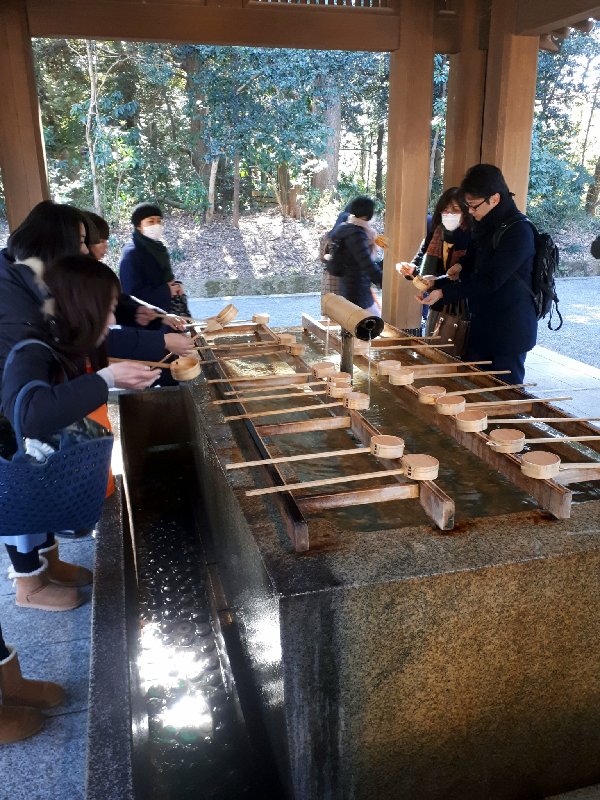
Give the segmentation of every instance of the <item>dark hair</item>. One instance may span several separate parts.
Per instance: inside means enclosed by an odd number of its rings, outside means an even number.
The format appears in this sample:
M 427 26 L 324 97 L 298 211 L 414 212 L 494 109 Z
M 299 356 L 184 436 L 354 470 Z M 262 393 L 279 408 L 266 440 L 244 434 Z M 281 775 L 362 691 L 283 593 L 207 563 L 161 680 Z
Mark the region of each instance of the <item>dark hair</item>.
M 45 273 L 45 280 L 54 300 L 54 312 L 59 350 L 69 354 L 82 355 L 96 349 L 103 333 L 112 304 L 121 291 L 118 277 L 107 265 L 86 256 L 79 255 L 59 259 L 48 266 Z
M 498 167 L 490 164 L 478 164 L 469 168 L 462 181 L 460 188 L 464 194 L 469 194 L 475 197 L 479 197 L 487 199 L 496 193 L 500 194 L 501 198 L 508 198 L 511 194 L 502 173 Z
M 358 196 L 351 203 L 349 209 L 349 213 L 357 217 L 363 217 L 369 220 L 372 218 L 375 208 L 375 204 L 372 199 L 366 196 Z
M 133 210 L 131 217 L 131 223 L 137 228 L 145 218 L 152 216 L 160 216 L 162 219 L 162 211 L 157 205 L 150 203 L 139 203 Z
M 431 230 L 435 230 L 442 222 L 442 213 L 450 203 L 455 202 L 460 206 L 464 222 L 464 217 L 466 210 L 466 206 L 462 192 L 459 187 L 450 187 L 441 195 L 436 204 L 432 215 Z
M 86 244 L 93 245 L 109 239 L 110 231 L 109 225 L 105 219 L 94 212 L 85 209 L 82 213 L 89 221 L 91 223 L 89 231 L 89 244 L 86 240 Z
M 38 257 L 45 265 L 60 258 L 80 254 L 80 224 L 84 224 L 87 233 L 86 221 L 79 210 L 66 204 L 57 204 L 51 201 L 42 201 L 33 208 L 25 219 L 9 237 L 7 245 L 8 256 L 19 262 L 31 257 Z

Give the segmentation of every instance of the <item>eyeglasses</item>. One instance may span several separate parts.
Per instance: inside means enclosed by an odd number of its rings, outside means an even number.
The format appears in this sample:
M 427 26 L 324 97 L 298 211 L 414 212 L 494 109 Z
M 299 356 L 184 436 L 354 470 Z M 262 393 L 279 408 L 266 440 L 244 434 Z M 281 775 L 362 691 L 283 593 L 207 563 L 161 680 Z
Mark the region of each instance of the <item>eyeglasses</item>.
M 471 204 L 467 203 L 467 209 L 470 211 L 475 211 L 481 206 L 485 203 L 489 202 L 489 197 L 485 198 L 480 202 L 476 204 Z

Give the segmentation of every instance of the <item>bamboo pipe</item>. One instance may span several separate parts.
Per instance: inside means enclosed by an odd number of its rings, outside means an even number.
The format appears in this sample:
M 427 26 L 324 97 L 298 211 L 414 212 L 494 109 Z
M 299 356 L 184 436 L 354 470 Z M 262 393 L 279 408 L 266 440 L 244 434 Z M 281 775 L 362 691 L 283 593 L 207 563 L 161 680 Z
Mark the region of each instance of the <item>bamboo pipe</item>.
M 250 418 L 252 419 L 260 417 L 304 412 L 309 411 L 318 410 L 335 407 L 343 407 L 344 404 L 340 402 L 334 402 L 330 403 L 323 403 L 310 406 L 304 406 L 271 410 L 253 413 L 247 413 L 239 415 L 229 416 L 224 417 L 224 421 L 231 421 Z
M 224 465 L 227 470 L 239 469 L 272 464 L 286 463 L 291 462 L 340 456 L 360 454 L 371 453 L 370 447 L 355 447 L 355 448 L 303 454 L 288 456 L 236 463 L 231 463 Z
M 211 401 L 211 404 L 218 405 L 237 403 L 244 403 L 252 401 L 258 401 L 276 399 L 286 399 L 289 397 L 310 397 L 327 394 L 326 390 L 320 390 L 322 391 L 298 392 L 290 392 L 284 395 L 278 394 L 262 395 L 253 397 L 231 398 Z
M 600 417 L 587 417 L 583 418 L 561 417 L 523 417 L 525 418 L 504 419 L 506 418 L 490 419 L 487 420 L 488 424 L 518 424 L 516 423 L 530 424 L 536 422 L 577 422 L 600 421 Z
M 447 392 L 442 396 L 447 397 L 476 393 L 493 392 L 510 389 L 528 387 L 536 386 L 536 383 L 528 383 L 526 384 L 508 384 L 504 386 L 492 387 L 485 387 L 472 389 L 460 390 L 449 392 Z
M 232 383 L 248 381 L 254 381 L 280 379 L 286 377 L 285 375 L 281 375 L 271 374 L 272 375 L 249 376 L 245 377 L 231 378 L 211 379 L 206 381 L 207 384 L 228 383 Z M 307 377 L 313 374 L 309 372 L 302 372 L 298 373 L 294 373 L 288 376 L 291 377 L 296 376 Z
M 469 409 L 482 407 L 490 405 L 511 405 L 535 403 L 547 403 L 574 399 L 570 396 L 557 396 L 559 397 L 554 397 L 542 399 L 538 398 L 528 398 L 512 400 L 496 400 L 482 401 L 468 404 Z
M 246 491 L 246 496 L 255 496 L 316 487 L 341 483 L 360 481 L 403 474 L 405 469 L 399 467 L 398 469 L 386 470 L 347 476 L 298 483 L 252 490 Z
M 289 393 L 287 394 L 282 394 L 281 397 L 290 396 L 289 390 L 295 390 L 300 386 L 305 387 L 320 386 L 320 387 L 324 386 L 324 381 L 320 380 L 320 381 L 301 383 L 300 384 L 296 383 L 287 385 L 271 387 L 275 390 L 276 389 Z M 247 397 L 248 394 L 240 395 L 237 389 L 223 392 L 224 395 L 236 395 L 237 399 L 242 400 Z M 245 390 L 247 394 L 264 391 L 264 390 L 261 386 L 256 388 L 249 388 Z

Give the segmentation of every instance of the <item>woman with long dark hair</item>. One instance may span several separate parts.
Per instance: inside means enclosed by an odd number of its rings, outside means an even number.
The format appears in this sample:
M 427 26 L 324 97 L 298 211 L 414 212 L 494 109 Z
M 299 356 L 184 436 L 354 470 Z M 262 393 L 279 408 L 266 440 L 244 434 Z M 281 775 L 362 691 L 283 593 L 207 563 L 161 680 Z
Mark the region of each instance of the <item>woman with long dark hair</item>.
M 0 253 L 0 375 L 2 379 L 2 398 L 0 412 L 11 421 L 10 390 L 15 378 L 8 379 L 3 374 L 5 361 L 13 346 L 24 339 L 37 339 L 57 349 L 66 360 L 66 371 L 70 378 L 84 370 L 83 357 L 98 347 L 97 325 L 103 330 L 110 307 L 106 290 L 113 297 L 119 286 L 118 279 L 108 267 L 102 264 L 102 277 L 98 279 L 90 268 L 96 263 L 87 257 L 78 258 L 79 254 L 87 253 L 85 221 L 80 212 L 71 207 L 46 201 L 37 205 L 9 238 L 7 248 Z M 54 530 L 4 539 L 17 581 L 17 605 L 48 610 L 68 610 L 83 602 L 76 588 L 89 584 L 93 578 L 89 570 L 60 560 Z M 43 409 L 36 403 L 39 415 L 27 435 L 36 440 L 50 423 L 55 431 L 68 423 L 62 422 L 71 412 L 72 394 L 76 385 L 70 382 L 55 388 L 57 393 L 47 398 L 48 406 Z M 116 365 L 105 376 L 120 388 L 143 388 L 158 377 L 158 371 L 149 371 L 141 364 L 130 363 Z M 48 354 L 55 370 L 55 361 L 45 348 L 30 346 L 14 360 L 16 368 L 25 357 L 35 369 L 46 370 Z M 90 412 L 106 401 L 108 389 L 106 381 L 94 374 L 85 376 L 95 387 L 94 395 L 102 399 L 88 408 Z M 65 268 L 57 271 L 56 265 L 74 256 L 79 264 L 78 270 L 67 281 Z M 21 577 L 43 575 L 36 583 L 35 591 L 24 593 Z M 87 400 L 82 395 L 75 407 L 78 413 Z M 89 294 L 97 291 L 100 301 Z M 89 350 L 81 350 L 84 341 Z M 79 274 L 86 266 L 87 275 Z M 105 315 L 98 323 L 100 311 Z M 40 562 L 40 551 L 45 560 Z

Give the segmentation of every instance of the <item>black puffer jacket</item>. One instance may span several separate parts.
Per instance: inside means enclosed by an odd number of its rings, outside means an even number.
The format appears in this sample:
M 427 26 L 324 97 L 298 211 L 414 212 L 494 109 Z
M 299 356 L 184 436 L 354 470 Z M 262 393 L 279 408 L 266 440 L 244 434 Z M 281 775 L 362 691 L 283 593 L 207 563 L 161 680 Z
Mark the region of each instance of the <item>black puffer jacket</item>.
M 50 295 L 42 279 L 44 264 L 37 258 L 28 259 L 23 263 L 15 263 L 8 255 L 5 249 L 0 254 L 0 384 L 5 360 L 13 345 L 22 339 L 35 338 L 52 343 L 51 332 L 43 314 L 43 305 Z M 160 330 L 150 330 L 131 327 L 110 329 L 106 344 L 108 356 L 156 361 L 162 358 L 165 352 L 164 333 Z M 121 295 L 116 311 L 116 320 L 121 325 L 135 325 L 135 312 L 139 304 L 126 295 Z
M 373 298 L 370 288 L 372 283 L 381 288 L 382 276 L 382 268 L 372 260 L 369 238 L 363 227 L 346 222 L 338 226 L 332 234 L 332 240 L 338 243 L 339 250 L 335 260 L 343 264 L 343 272 L 340 277 L 342 281 L 342 294 L 347 300 L 364 309 L 368 308 L 373 305 Z
M 5 361 L 9 352 L 18 341 L 29 338 L 35 338 L 50 342 L 51 336 L 48 326 L 44 319 L 42 309 L 44 302 L 49 298 L 49 292 L 42 279 L 44 264 L 37 258 L 27 259 L 25 263 L 15 263 L 8 256 L 5 249 L 0 254 L 0 384 Z

